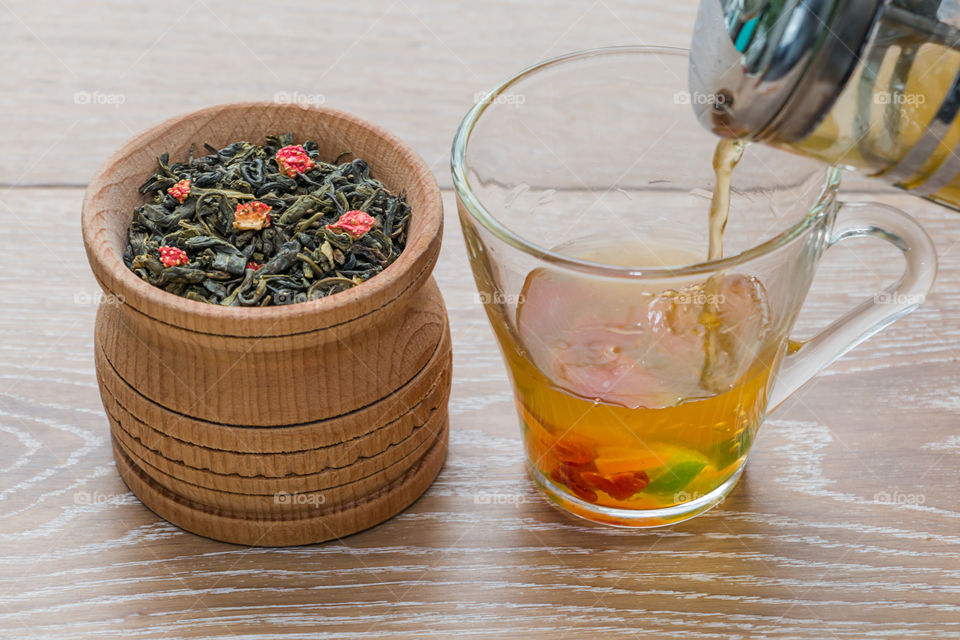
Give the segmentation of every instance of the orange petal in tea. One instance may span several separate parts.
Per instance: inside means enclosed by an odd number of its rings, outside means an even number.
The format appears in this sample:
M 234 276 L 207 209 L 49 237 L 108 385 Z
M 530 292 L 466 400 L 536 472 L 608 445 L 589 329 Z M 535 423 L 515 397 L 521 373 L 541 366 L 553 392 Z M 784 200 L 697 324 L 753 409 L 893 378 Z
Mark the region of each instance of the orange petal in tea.
M 260 230 L 271 225 L 271 219 L 270 212 L 272 208 L 271 206 L 259 201 L 249 201 L 251 202 L 238 203 L 234 215 L 233 228 L 240 231 L 253 230 Z
M 533 437 L 540 441 L 547 448 L 553 441 L 553 437 L 548 429 L 542 423 L 539 417 L 529 410 L 523 402 L 518 397 L 516 400 L 516 405 L 523 421 Z
M 551 453 L 561 462 L 571 465 L 579 466 L 586 465 L 593 461 L 596 456 L 596 450 L 594 444 L 585 438 L 572 434 L 568 434 L 554 440 L 549 446 Z
M 643 471 L 663 466 L 668 463 L 668 458 L 649 449 L 634 449 L 606 446 L 597 448 L 597 457 L 594 461 L 598 471 L 605 476 L 612 476 L 618 473 Z

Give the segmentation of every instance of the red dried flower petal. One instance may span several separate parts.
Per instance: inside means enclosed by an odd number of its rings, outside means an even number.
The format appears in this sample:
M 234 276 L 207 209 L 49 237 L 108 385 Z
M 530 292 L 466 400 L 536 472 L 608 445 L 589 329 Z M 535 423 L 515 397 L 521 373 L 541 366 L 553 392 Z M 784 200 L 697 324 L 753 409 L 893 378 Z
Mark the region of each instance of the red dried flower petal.
M 606 477 L 599 473 L 593 472 L 582 472 L 581 477 L 587 486 L 611 494 L 611 492 L 615 490 L 614 484 Z
M 246 269 L 253 269 L 254 271 L 258 270 L 263 267 L 263 264 L 257 263 L 253 261 L 251 261 L 246 264 Z
M 596 491 L 587 485 L 579 471 L 574 467 L 567 465 L 561 465 L 554 469 L 550 476 L 553 481 L 559 484 L 565 485 L 572 493 L 582 499 L 589 502 L 596 502 L 597 498 Z
M 326 225 L 327 229 L 337 232 L 345 232 L 354 239 L 358 239 L 375 226 L 376 222 L 375 218 L 363 211 L 357 210 L 345 212 L 335 223 Z
M 586 486 L 606 493 L 616 500 L 625 500 L 644 490 L 649 483 L 649 475 L 644 471 L 635 471 L 617 473 L 607 477 L 597 472 L 582 471 L 580 476 Z
M 316 164 L 308 155 L 306 151 L 302 145 L 289 145 L 278 150 L 275 156 L 280 170 L 291 178 L 295 178 L 297 174 L 306 172 L 314 168 Z
M 191 189 L 191 181 L 188 179 L 183 179 L 178 182 L 169 188 L 168 188 L 167 192 L 181 204 L 184 202 L 190 193 Z
M 239 204 L 238 204 L 234 215 L 233 228 L 237 230 L 259 230 L 265 227 L 269 227 L 271 223 L 271 218 L 269 214 L 272 207 L 260 201 L 253 201 Z
M 166 246 L 161 246 L 159 250 L 161 262 L 168 268 L 170 267 L 186 265 L 189 261 L 187 254 L 182 250 L 176 247 Z
M 625 500 L 637 493 L 644 490 L 649 483 L 649 475 L 644 471 L 637 471 L 635 472 L 623 472 L 615 474 L 608 479 L 611 484 L 611 490 L 604 490 L 613 498 L 619 500 Z

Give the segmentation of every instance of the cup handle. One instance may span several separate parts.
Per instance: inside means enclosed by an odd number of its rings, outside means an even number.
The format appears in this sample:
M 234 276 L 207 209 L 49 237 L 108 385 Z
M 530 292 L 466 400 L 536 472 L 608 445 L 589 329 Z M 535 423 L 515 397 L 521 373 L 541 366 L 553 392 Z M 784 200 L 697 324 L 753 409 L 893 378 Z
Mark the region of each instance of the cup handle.
M 826 249 L 849 238 L 869 236 L 885 240 L 901 251 L 906 261 L 904 272 L 899 280 L 846 313 L 809 340 L 801 343 L 791 342 L 771 392 L 768 407 L 772 410 L 824 368 L 853 348 L 920 305 L 933 284 L 937 269 L 937 256 L 932 240 L 922 227 L 911 217 L 900 209 L 879 203 L 869 202 L 841 203 Z

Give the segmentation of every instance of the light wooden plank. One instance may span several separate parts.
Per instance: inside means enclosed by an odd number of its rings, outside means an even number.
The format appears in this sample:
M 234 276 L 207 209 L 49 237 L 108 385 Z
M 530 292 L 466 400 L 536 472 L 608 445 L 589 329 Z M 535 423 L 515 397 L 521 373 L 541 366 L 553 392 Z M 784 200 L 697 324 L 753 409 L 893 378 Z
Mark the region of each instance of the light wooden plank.
M 959 331 L 951 321 L 960 306 L 960 230 L 955 215 L 903 195 L 882 198 L 916 212 L 935 237 L 942 256 L 941 277 L 926 306 L 848 355 L 775 413 L 761 430 L 745 479 L 725 504 L 704 516 L 664 530 L 628 533 L 582 525 L 553 510 L 539 498 L 526 478 L 509 386 L 482 308 L 477 302 L 449 192 L 445 241 L 437 274 L 450 311 L 455 350 L 450 457 L 436 484 L 409 511 L 379 527 L 332 544 L 279 550 L 239 548 L 189 535 L 157 519 L 126 491 L 114 470 L 92 368 L 93 283 L 78 240 L 80 189 L 16 189 L 2 194 L 5 250 L 0 256 L 0 337 L 0 638 L 285 638 L 490 637 L 670 636 L 696 638 L 927 638 L 960 636 L 960 508 L 956 496 L 960 447 L 956 434 Z M 831 252 L 804 312 L 804 325 L 813 330 L 896 273 L 897 264 L 866 246 Z M 915 505 L 884 503 L 884 494 L 910 497 Z
M 535 62 L 572 50 L 622 44 L 688 46 L 696 3 L 691 0 L 664 4 L 621 0 L 599 0 L 589 3 L 558 3 L 547 0 L 496 0 L 480 3 L 440 3 L 427 0 L 373 0 L 338 4 L 283 1 L 172 0 L 161 3 L 133 3 L 116 0 L 70 4 L 9 0 L 0 7 L 1 50 L 8 64 L 0 80 L 0 114 L 7 153 L 0 155 L 0 184 L 82 184 L 129 136 L 172 116 L 213 104 L 252 100 L 279 100 L 327 104 L 378 123 L 413 145 L 448 186 L 449 146 L 456 127 L 478 94 Z
M 0 157 L 0 554 L 0 638 L 384 638 L 388 637 L 601 638 L 960 638 L 960 506 L 954 489 L 960 479 L 959 401 L 960 217 L 864 180 L 849 180 L 848 199 L 880 199 L 916 214 L 936 240 L 942 268 L 934 291 L 921 309 L 847 355 L 774 413 L 760 432 L 745 478 L 725 504 L 700 518 L 663 530 L 629 533 L 583 525 L 549 508 L 527 481 L 507 377 L 473 284 L 449 191 L 445 243 L 436 273 L 451 316 L 455 358 L 450 457 L 436 484 L 409 510 L 378 528 L 327 545 L 283 549 L 248 549 L 197 538 L 156 518 L 128 493 L 115 471 L 93 371 L 92 335 L 97 291 L 79 243 L 80 186 L 129 135 L 175 114 L 215 103 L 249 99 L 322 101 L 379 123 L 413 144 L 448 188 L 449 139 L 477 93 L 532 62 L 569 50 L 615 44 L 688 45 L 696 2 L 497 0 L 476 4 L 377 0 L 345 4 L 208 0 L 48 3 L 7 0 L 0 4 L 1 51 L 8 64 L 0 78 L 0 125 L 7 152 Z M 806 336 L 899 274 L 900 259 L 878 243 L 863 240 L 828 252 L 797 329 Z

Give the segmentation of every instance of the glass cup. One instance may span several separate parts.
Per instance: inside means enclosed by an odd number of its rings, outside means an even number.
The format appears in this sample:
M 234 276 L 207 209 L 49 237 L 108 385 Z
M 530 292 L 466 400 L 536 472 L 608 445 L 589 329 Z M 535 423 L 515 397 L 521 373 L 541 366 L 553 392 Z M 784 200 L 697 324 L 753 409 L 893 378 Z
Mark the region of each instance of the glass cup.
M 531 67 L 498 86 L 468 113 L 455 135 L 452 168 L 462 226 L 475 280 L 510 374 L 532 478 L 547 498 L 567 511 L 588 520 L 627 527 L 657 526 L 690 518 L 718 504 L 735 486 L 764 415 L 840 355 L 920 304 L 936 276 L 936 254 L 927 233 L 904 212 L 878 203 L 838 203 L 839 170 L 761 145 L 748 146 L 733 173 L 730 212 L 721 259 L 707 261 L 708 213 L 715 176 L 712 165 L 716 140 L 697 123 L 690 101 L 711 99 L 687 93 L 687 55 L 680 49 L 618 47 L 573 53 Z M 902 252 L 906 265 L 899 281 L 851 310 L 807 342 L 788 339 L 823 252 L 846 238 L 864 236 L 884 239 Z

